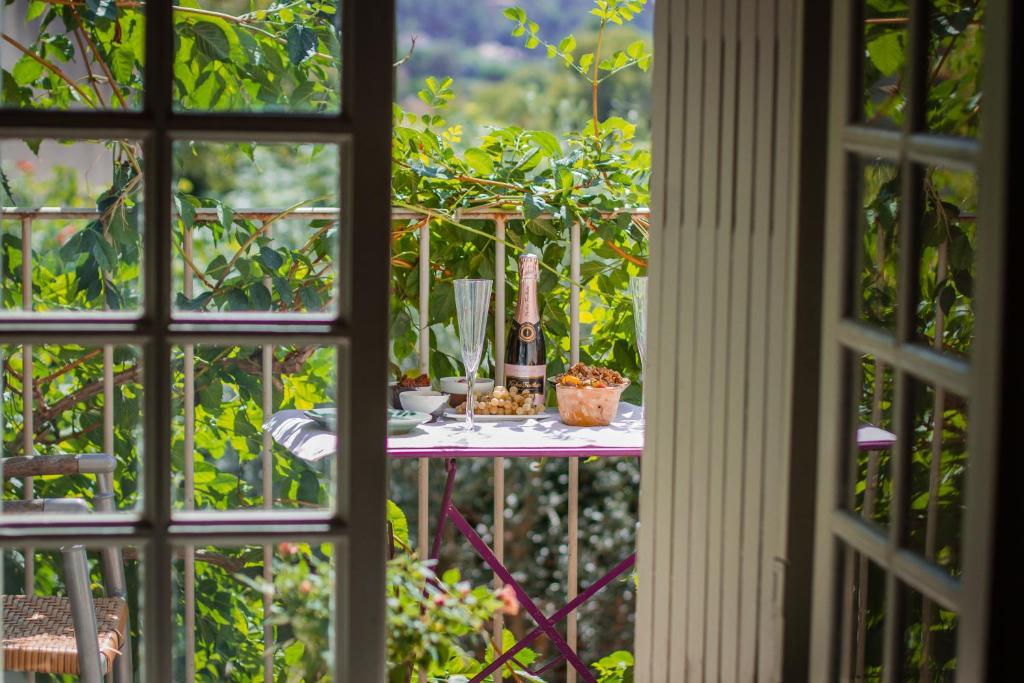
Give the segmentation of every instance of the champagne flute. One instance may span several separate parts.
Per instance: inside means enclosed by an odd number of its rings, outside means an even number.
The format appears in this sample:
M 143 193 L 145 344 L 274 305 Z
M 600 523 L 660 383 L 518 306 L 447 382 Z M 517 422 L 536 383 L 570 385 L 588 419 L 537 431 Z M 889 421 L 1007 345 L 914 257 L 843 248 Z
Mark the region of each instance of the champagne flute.
M 462 358 L 465 366 L 467 382 L 466 414 L 467 418 L 467 429 L 471 432 L 474 428 L 474 390 L 476 375 L 480 365 L 486 331 L 489 306 L 492 284 L 491 280 L 473 279 L 460 279 L 455 281 L 455 296 Z
M 642 399 L 641 412 L 642 417 L 645 413 L 646 381 L 645 371 L 647 332 L 647 293 L 648 277 L 631 277 L 629 287 L 633 305 L 637 346 L 640 358 L 641 368 L 641 378 L 644 396 Z

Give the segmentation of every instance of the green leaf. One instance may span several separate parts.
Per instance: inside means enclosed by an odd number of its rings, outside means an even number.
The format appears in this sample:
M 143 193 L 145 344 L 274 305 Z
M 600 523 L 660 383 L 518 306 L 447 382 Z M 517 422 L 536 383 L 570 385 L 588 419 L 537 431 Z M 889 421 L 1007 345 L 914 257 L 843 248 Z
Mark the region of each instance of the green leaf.
M 544 153 L 550 157 L 557 158 L 561 157 L 562 151 L 558 138 L 551 133 L 544 131 L 530 131 L 527 136 L 532 142 L 542 149 Z
M 260 251 L 259 258 L 260 262 L 268 269 L 272 272 L 276 272 L 284 263 L 284 259 L 279 252 L 268 247 L 262 247 Z
M 626 49 L 626 53 L 630 58 L 639 59 L 644 54 L 645 48 L 644 40 L 639 40 L 630 44 Z
M 901 69 L 905 61 L 906 55 L 902 33 L 888 32 L 868 42 L 867 47 L 868 56 L 873 65 L 884 75 L 889 76 L 894 74 Z
M 263 311 L 271 309 L 272 304 L 272 299 L 270 291 L 261 283 L 253 283 L 248 289 L 248 297 L 252 304 L 254 310 L 259 310 Z
M 577 45 L 576 40 L 574 36 L 570 34 L 559 43 L 558 50 L 564 53 L 572 53 L 576 49 Z
M 579 60 L 579 66 L 584 72 L 588 71 L 593 62 L 594 58 L 593 53 L 588 53 L 581 56 Z
M 220 380 L 214 379 L 199 389 L 199 402 L 206 411 L 211 414 L 217 414 L 221 405 L 223 396 L 223 386 Z
M 387 502 L 387 520 L 392 524 L 392 531 L 397 541 L 407 546 L 409 545 L 409 531 L 408 522 L 405 514 L 390 498 Z
M 299 295 L 304 307 L 308 311 L 319 311 L 322 307 L 322 300 L 320 295 L 316 288 L 310 285 L 300 288 Z
M 223 29 L 218 24 L 204 20 L 195 21 L 192 29 L 195 39 L 195 45 L 197 50 L 210 59 L 222 61 L 226 61 L 229 56 L 229 41 Z
M 523 200 L 523 210 L 524 218 L 528 221 L 535 219 L 541 215 L 552 211 L 552 207 L 540 198 L 532 194 L 525 194 Z
M 44 68 L 42 64 L 28 56 L 23 56 L 15 65 L 12 71 L 12 76 L 17 84 L 21 86 L 29 85 L 33 83 L 42 75 Z
M 226 229 L 231 228 L 234 221 L 234 212 L 231 207 L 221 202 L 217 206 L 217 213 L 220 224 Z
M 30 0 L 29 5 L 26 11 L 25 21 L 29 22 L 41 16 L 47 9 L 49 5 L 41 0 Z
M 493 162 L 490 155 L 482 149 L 476 148 L 471 148 L 466 150 L 464 156 L 467 163 L 477 172 L 483 175 L 490 175 L 494 170 Z
M 285 277 L 274 277 L 273 282 L 274 288 L 281 300 L 290 306 L 293 300 L 294 294 L 290 282 Z
M 318 41 L 315 31 L 307 27 L 297 24 L 293 24 L 286 32 L 286 47 L 289 58 L 292 64 L 298 65 L 310 58 L 316 51 Z
M 174 193 L 174 201 L 177 212 L 184 225 L 189 227 L 195 225 L 195 205 L 189 196 L 182 193 Z
M 228 305 L 227 306 L 228 310 L 237 311 L 241 311 L 250 310 L 250 306 L 248 298 L 244 292 L 239 289 L 232 289 L 228 294 Z
M 537 47 L 540 43 L 539 39 L 535 36 L 531 35 L 524 44 L 527 49 L 533 49 Z
M 120 46 L 112 52 L 110 65 L 112 73 L 116 81 L 120 84 L 124 84 L 130 81 L 134 70 L 135 60 L 133 51 L 129 47 Z

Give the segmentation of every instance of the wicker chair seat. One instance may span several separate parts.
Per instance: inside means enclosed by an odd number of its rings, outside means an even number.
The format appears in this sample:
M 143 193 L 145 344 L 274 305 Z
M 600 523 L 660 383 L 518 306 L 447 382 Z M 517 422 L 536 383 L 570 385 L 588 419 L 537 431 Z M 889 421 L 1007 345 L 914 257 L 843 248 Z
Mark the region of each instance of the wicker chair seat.
M 2 595 L 4 668 L 14 671 L 77 675 L 81 672 L 69 599 L 61 597 Z M 121 598 L 96 598 L 95 603 L 98 632 L 98 646 L 106 671 L 110 671 L 124 641 L 124 627 L 128 619 L 127 603 Z

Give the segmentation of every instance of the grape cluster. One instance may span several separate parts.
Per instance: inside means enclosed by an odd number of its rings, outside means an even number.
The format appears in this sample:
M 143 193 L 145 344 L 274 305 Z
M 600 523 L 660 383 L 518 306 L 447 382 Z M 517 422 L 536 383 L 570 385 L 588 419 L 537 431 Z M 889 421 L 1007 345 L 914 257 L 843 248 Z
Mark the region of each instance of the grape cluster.
M 528 391 L 519 391 L 518 387 L 507 388 L 503 386 L 497 386 L 492 392 L 481 397 L 474 405 L 474 413 L 478 415 L 520 415 L 524 416 L 537 415 L 544 412 L 544 406 L 534 404 L 534 395 Z M 463 403 L 456 408 L 456 413 L 465 414 L 467 404 Z

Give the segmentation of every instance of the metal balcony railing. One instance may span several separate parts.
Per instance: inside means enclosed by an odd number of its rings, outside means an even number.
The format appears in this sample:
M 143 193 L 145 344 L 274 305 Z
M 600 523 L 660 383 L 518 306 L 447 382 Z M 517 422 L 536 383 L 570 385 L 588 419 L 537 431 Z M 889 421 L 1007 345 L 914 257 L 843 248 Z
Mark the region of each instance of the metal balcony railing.
M 195 419 L 195 384 L 194 345 L 184 344 L 184 508 L 194 511 Z M 428 332 L 431 278 L 430 259 L 431 236 L 429 223 L 419 229 L 419 370 L 429 375 L 430 339 Z M 567 600 L 571 601 L 578 593 L 579 460 L 570 458 L 568 477 Z M 570 364 L 580 361 L 580 323 L 581 229 L 577 223 L 570 230 Z M 99 217 L 98 210 L 49 207 L 4 209 L 2 219 L 20 221 L 22 245 L 31 245 L 34 220 L 91 220 Z M 186 681 L 195 679 L 195 549 L 187 548 L 184 555 L 184 629 Z M 103 447 L 106 452 L 114 453 L 114 344 L 103 346 Z M 494 322 L 495 383 L 502 383 L 506 333 L 505 268 L 496 268 L 494 285 L 496 314 Z M 465 210 L 456 214 L 459 220 L 490 221 L 494 226 L 495 263 L 506 263 L 505 230 L 509 220 L 523 219 L 522 211 L 490 210 Z M 33 454 L 33 400 L 32 345 L 23 346 L 24 379 L 23 386 L 23 453 Z M 504 562 L 504 509 L 505 501 L 504 458 L 494 459 L 494 551 L 500 562 Z M 429 461 L 421 458 L 418 465 L 418 539 L 429 539 Z M 274 346 L 265 344 L 262 350 L 263 414 L 268 416 L 276 410 L 272 400 Z M 270 435 L 264 432 L 261 451 L 264 508 L 273 507 L 273 473 Z M 183 250 L 185 254 L 183 295 L 193 297 L 192 242 L 191 229 L 183 234 Z M 339 218 L 338 208 L 299 208 L 289 213 L 289 218 L 330 220 Z M 24 312 L 32 311 L 32 259 L 24 258 L 21 273 Z M 267 680 L 273 680 L 273 634 L 271 625 L 264 626 L 264 664 Z M 235 218 L 260 221 L 280 216 L 283 209 L 235 210 Z M 574 649 L 577 644 L 577 617 L 575 611 L 567 617 L 567 641 Z M 421 212 L 396 207 L 392 214 L 393 220 L 417 220 L 425 217 Z M 34 561 L 31 549 L 26 549 L 25 581 L 28 590 L 34 583 Z M 272 547 L 265 546 L 264 551 L 264 580 L 272 581 Z M 216 210 L 202 208 L 196 210 L 196 222 L 217 221 Z M 650 213 L 644 209 L 627 212 L 637 221 L 647 224 Z M 494 617 L 494 641 L 501 644 L 502 616 Z M 423 560 L 427 558 L 428 544 L 420 541 L 419 552 Z M 271 597 L 264 596 L 264 607 L 269 612 Z M 25 486 L 25 497 L 32 497 L 31 484 Z M 495 576 L 495 588 L 501 588 L 501 581 Z

